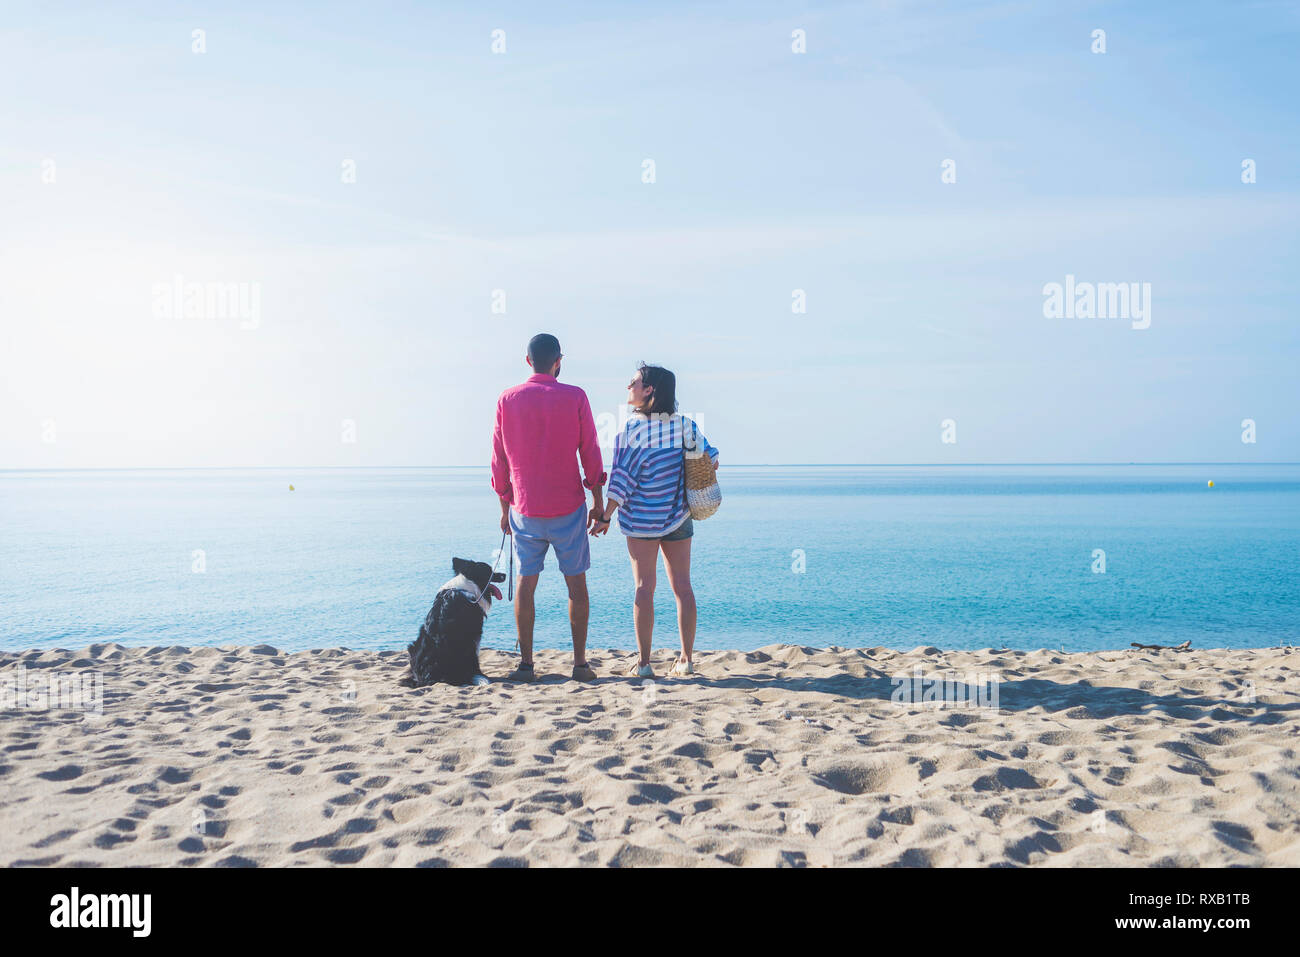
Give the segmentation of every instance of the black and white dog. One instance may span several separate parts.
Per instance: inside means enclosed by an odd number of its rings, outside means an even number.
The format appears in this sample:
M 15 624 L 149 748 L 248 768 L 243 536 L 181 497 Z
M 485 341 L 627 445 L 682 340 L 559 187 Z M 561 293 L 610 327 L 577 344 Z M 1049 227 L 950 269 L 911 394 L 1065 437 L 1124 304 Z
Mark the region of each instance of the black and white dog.
M 440 588 L 416 640 L 408 648 L 413 684 L 418 687 L 440 682 L 458 685 L 488 683 L 488 679 L 481 674 L 478 657 L 483 625 L 494 597 L 500 599 L 503 595 L 493 582 L 505 581 L 504 573 L 494 573 L 487 563 L 454 558 L 452 564 L 456 575 Z

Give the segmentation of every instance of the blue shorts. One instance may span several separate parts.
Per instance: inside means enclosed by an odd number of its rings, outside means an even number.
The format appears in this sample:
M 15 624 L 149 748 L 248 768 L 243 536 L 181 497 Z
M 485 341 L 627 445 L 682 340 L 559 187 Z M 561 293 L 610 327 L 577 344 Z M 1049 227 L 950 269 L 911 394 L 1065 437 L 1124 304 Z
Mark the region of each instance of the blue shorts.
M 658 541 L 663 542 L 674 542 L 688 539 L 693 536 L 693 521 L 692 517 L 688 515 L 681 525 L 673 531 L 659 538 Z
M 544 518 L 533 518 L 521 515 L 512 508 L 509 517 L 515 551 L 519 562 L 519 575 L 526 576 L 539 574 L 544 569 L 544 560 L 549 547 L 553 546 L 561 573 L 565 575 L 584 574 L 590 567 L 590 552 L 587 531 L 588 508 L 585 504 L 567 516 Z

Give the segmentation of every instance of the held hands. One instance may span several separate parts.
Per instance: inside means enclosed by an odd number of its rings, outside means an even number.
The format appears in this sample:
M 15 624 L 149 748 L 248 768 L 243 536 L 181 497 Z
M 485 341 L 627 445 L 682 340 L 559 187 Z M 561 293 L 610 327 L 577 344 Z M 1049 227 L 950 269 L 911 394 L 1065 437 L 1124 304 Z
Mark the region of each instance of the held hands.
M 592 537 L 608 533 L 610 521 L 604 518 L 603 509 L 594 507 L 588 512 L 588 529 Z

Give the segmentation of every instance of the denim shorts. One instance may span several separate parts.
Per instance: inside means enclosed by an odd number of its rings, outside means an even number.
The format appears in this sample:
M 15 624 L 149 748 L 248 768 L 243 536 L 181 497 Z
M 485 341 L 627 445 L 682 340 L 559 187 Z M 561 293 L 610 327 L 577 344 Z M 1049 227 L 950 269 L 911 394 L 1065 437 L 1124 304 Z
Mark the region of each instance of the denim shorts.
M 668 534 L 657 539 L 659 542 L 671 542 L 689 539 L 693 536 L 693 519 L 688 515 L 682 525 Z
M 590 552 L 587 531 L 588 508 L 585 504 L 567 516 L 534 518 L 521 515 L 512 508 L 509 517 L 515 551 L 519 564 L 519 575 L 524 576 L 539 574 L 543 569 L 548 548 L 554 547 L 560 571 L 565 575 L 578 575 L 590 569 Z

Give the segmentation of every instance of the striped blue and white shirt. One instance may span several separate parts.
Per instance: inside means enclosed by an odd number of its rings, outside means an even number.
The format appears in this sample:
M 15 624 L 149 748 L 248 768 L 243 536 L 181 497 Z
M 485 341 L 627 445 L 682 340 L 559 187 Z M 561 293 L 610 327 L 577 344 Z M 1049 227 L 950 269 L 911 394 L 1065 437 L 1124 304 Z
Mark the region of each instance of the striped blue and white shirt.
M 659 538 L 679 528 L 689 515 L 683 481 L 683 450 L 699 448 L 706 452 L 716 464 L 719 450 L 711 446 L 692 420 L 675 413 L 671 415 L 633 413 L 621 433 L 615 437 L 612 469 L 606 494 L 609 500 L 617 503 L 620 529 L 630 537 Z

